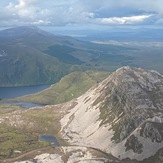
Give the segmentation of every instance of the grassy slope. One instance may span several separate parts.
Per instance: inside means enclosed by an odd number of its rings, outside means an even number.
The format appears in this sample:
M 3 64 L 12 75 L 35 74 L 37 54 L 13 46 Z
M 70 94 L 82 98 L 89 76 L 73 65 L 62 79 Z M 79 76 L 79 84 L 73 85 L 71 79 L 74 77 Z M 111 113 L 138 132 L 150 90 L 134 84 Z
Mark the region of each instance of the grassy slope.
M 16 98 L 16 100 L 21 101 L 31 102 L 35 103 L 50 104 L 56 104 L 66 102 L 74 98 L 78 97 L 88 90 L 91 87 L 95 84 L 99 82 L 100 82 L 107 77 L 108 77 L 109 73 L 107 72 L 91 71 L 88 71 L 84 72 L 74 72 L 67 75 L 60 80 L 61 81 L 53 85 L 49 88 L 39 93 L 31 95 L 24 96 L 22 97 Z
M 52 83 L 56 82 L 63 76 L 68 73 L 68 68 L 69 70 L 70 65 L 61 63 L 55 58 L 47 55 L 37 50 L 27 46 L 19 45 L 15 45 L 17 46 L 7 46 L 7 51 L 6 49 L 7 56 L 5 57 L 1 57 L 0 72 L 0 84 L 1 86 L 5 86 L 16 85 L 14 86 L 23 85 L 32 85 L 39 84 Z M 0 45 L 0 49 L 4 48 L 4 45 L 2 48 Z
M 1 135 L 0 140 L 0 160 L 6 158 L 8 158 L 15 157 L 19 155 L 19 153 L 13 152 L 17 150 L 22 152 L 22 153 L 35 149 L 40 148 L 49 145 L 43 142 L 39 142 L 38 139 L 38 133 L 26 131 L 24 130 L 11 127 L 4 124 L 0 124 L 0 131 Z

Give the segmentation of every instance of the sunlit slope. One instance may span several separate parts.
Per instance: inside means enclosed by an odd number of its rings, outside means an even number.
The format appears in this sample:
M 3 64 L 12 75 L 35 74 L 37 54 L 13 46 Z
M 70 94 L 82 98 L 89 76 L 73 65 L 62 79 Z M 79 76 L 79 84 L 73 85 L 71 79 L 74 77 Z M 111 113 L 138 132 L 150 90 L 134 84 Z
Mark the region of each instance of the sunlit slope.
M 20 97 L 15 99 L 19 101 L 24 101 L 36 103 L 49 104 L 54 104 L 66 102 L 74 98 L 78 97 L 88 90 L 91 87 L 96 84 L 100 82 L 107 77 L 108 77 L 109 73 L 107 72 L 92 71 L 88 71 L 84 72 L 74 72 L 64 77 L 57 83 L 53 85 L 49 88 L 41 92 L 36 94 Z

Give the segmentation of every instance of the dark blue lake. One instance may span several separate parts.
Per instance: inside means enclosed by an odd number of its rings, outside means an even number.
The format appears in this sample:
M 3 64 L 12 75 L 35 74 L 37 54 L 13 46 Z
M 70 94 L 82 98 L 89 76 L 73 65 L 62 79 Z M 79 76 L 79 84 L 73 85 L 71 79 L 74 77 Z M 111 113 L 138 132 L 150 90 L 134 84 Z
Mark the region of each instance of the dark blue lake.
M 39 135 L 39 140 L 48 142 L 49 143 L 53 146 L 59 146 L 60 145 L 58 141 L 54 136 L 48 135 L 41 135 L 40 137 Z
M 13 87 L 0 87 L 0 99 L 7 99 L 14 98 L 16 97 L 25 95 L 32 94 L 39 92 L 51 86 L 49 85 L 38 85 L 34 86 L 29 86 Z

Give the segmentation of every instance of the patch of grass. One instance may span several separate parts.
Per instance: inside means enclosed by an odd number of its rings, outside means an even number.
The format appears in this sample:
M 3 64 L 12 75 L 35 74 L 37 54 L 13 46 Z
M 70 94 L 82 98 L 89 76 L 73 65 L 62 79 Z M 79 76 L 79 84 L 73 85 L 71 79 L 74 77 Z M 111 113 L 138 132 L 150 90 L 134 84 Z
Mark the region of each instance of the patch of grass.
M 50 144 L 43 141 L 38 140 L 39 136 L 44 134 L 51 135 L 55 136 L 58 140 L 61 145 L 66 145 L 66 143 L 61 138 L 59 134 L 60 128 L 61 128 L 60 124 L 60 120 L 61 116 L 60 109 L 59 107 L 56 108 L 50 107 L 42 108 L 31 109 L 17 110 L 10 110 L 10 112 L 8 112 L 1 114 L 0 112 L 0 116 L 1 116 L 6 119 L 6 120 L 1 123 L 0 126 L 0 160 L 3 160 L 9 158 L 14 158 L 28 152 L 33 150 L 38 149 L 49 146 Z M 18 119 L 15 117 L 19 117 Z M 8 116 L 11 115 L 10 117 Z
M 21 109 L 20 108 L 20 107 L 15 105 L 11 105 L 6 103 L 0 102 L 0 117 L 2 115 L 6 115 L 4 114 L 12 112 L 15 110 Z
M 23 111 L 20 107 L 16 106 L 1 104 L 0 114 L 0 118 L 5 119 L 0 125 L 0 160 L 3 160 L 9 158 L 14 158 L 28 152 L 33 150 L 38 149 L 49 146 L 50 144 L 43 141 L 39 141 L 38 138 L 39 136 L 44 134 L 51 135 L 55 136 L 58 140 L 61 145 L 66 145 L 66 143 L 61 139 L 59 134 L 60 128 L 60 120 L 61 116 L 60 112 L 60 108 L 54 108 L 50 107 L 33 109 L 23 109 Z
M 20 130 L 16 128 L 12 127 L 9 126 L 4 124 L 0 124 L 0 159 L 12 158 L 29 151 L 35 149 L 41 148 L 49 145 L 48 144 L 48 143 L 38 141 L 38 133 L 25 131 L 26 130 Z M 18 152 L 16 151 L 20 151 L 20 153 Z
M 34 130 L 35 130 L 40 133 L 46 133 L 50 134 L 55 135 L 59 132 L 60 128 L 60 124 L 59 122 L 60 118 L 60 114 L 56 111 L 54 110 L 56 109 L 49 109 L 43 108 L 45 109 L 33 109 L 23 113 L 23 116 L 27 117 L 29 121 L 35 122 L 35 125 Z

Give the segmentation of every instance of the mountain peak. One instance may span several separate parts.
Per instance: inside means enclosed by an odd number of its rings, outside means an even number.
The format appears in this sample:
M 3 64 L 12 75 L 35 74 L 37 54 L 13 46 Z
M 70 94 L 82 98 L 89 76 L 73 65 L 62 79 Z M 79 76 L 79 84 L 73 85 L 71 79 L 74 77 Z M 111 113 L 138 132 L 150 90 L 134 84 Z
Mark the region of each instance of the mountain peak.
M 140 87 L 149 87 L 147 88 L 152 89 L 154 87 L 155 83 L 159 83 L 162 82 L 162 75 L 155 71 L 149 71 L 139 68 L 126 66 L 121 68 L 120 68 L 111 74 L 108 78 L 108 80 L 110 80 L 114 81 L 115 85 L 116 84 L 120 83 L 118 84 L 122 85 L 122 83 L 129 85 L 129 83 L 136 83 L 140 85 L 142 86 Z
M 49 33 L 43 30 L 42 30 L 39 28 L 35 26 L 20 26 L 18 27 L 11 28 L 1 31 L 0 32 L 0 36 L 11 37 L 17 37 L 24 36 L 28 36 L 32 34 L 36 34 L 49 35 L 47 36 L 51 35 L 53 35 Z
M 131 67 L 129 66 L 124 66 L 116 70 L 116 72 L 121 71 L 126 71 L 131 70 Z
M 123 74 L 128 73 L 128 74 L 131 73 L 139 73 L 140 74 L 144 73 L 155 72 L 153 71 L 145 70 L 139 67 L 138 68 L 136 67 L 124 66 L 118 69 L 114 72 L 112 73 L 117 73 L 121 74 L 125 73 Z
M 142 160 L 156 153 L 158 149 L 163 147 L 163 140 L 162 127 L 160 127 L 160 122 L 162 125 L 163 97 L 163 77 L 158 73 L 151 71 L 147 71 L 140 68 L 132 68 L 127 66 L 121 68 L 114 72 L 106 79 L 93 88 L 76 100 L 77 105 L 61 120 L 63 137 L 73 144 L 78 145 L 85 145 L 101 149 L 108 152 L 121 159 L 127 158 L 128 157 L 132 159 Z M 152 148 L 154 146 L 157 148 Z

